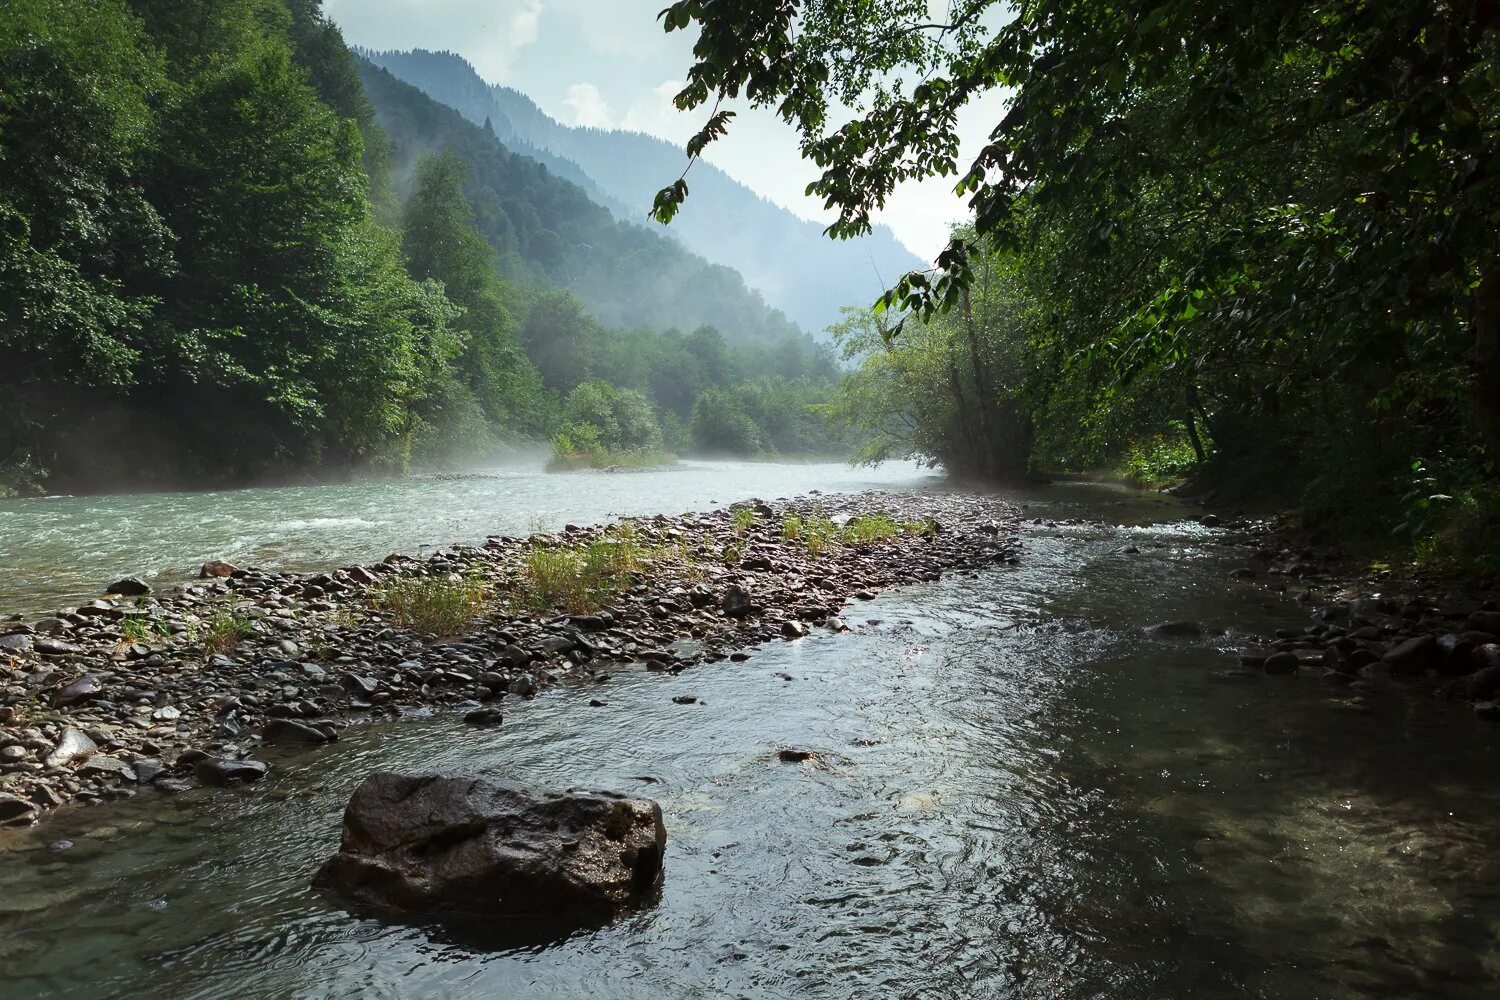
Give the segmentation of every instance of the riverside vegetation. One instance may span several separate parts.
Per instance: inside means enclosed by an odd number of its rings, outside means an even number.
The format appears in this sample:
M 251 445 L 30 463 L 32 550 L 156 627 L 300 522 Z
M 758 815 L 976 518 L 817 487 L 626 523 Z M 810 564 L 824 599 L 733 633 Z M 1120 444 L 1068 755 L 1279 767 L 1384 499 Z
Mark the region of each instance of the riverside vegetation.
M 453 465 L 555 438 L 560 456 L 594 465 L 635 450 L 809 453 L 835 447 L 808 407 L 824 401 L 837 372 L 827 352 L 748 289 L 734 272 L 708 263 L 642 226 L 617 222 L 580 189 L 350 52 L 316 0 L 236 0 L 208 5 L 170 0 L 16 0 L 0 23 L 0 336 L 8 360 L 0 376 L 0 494 L 109 488 L 212 485 Z M 645 410 L 644 427 L 591 424 L 583 402 L 614 390 Z
M 129 578 L 110 587 L 117 595 L 26 624 L 11 624 L 0 639 L 0 824 L 26 824 L 62 802 L 106 800 L 203 784 L 237 784 L 264 776 L 267 763 L 254 757 L 264 745 L 298 746 L 331 741 L 343 725 L 450 706 L 468 709 L 475 724 L 498 724 L 501 699 L 530 697 L 551 683 L 600 681 L 620 668 L 677 671 L 705 662 L 747 658 L 744 648 L 778 638 L 801 639 L 813 628 L 842 629 L 841 608 L 882 588 L 1015 561 L 1014 510 L 1003 501 L 986 497 L 864 494 L 741 504 L 711 513 L 629 519 L 618 524 L 454 547 L 421 560 L 394 554 L 381 563 L 310 574 L 263 572 L 209 562 L 202 581 L 159 597 Z
M 676 107 L 707 115 L 687 151 L 696 157 L 732 128 L 736 101 L 768 109 L 793 127 L 818 175 L 808 189 L 834 213 L 833 236 L 861 236 L 898 185 L 919 178 L 948 179 L 974 212 L 930 270 L 908 273 L 873 309 L 851 312 L 837 334 L 857 373 L 842 383 L 832 409 L 869 456 L 924 455 L 975 479 L 1020 479 L 1034 471 L 1118 469 L 1150 482 L 1189 479 L 1201 493 L 1298 509 L 1302 526 L 1383 557 L 1421 557 L 1425 569 L 1487 576 L 1500 564 L 1499 534 L 1463 532 L 1459 525 L 1493 524 L 1500 509 L 1500 168 L 1500 7 L 1493 2 L 1231 3 L 954 0 L 935 9 L 917 0 L 753 0 L 735 5 L 678 0 L 661 14 L 665 30 L 697 35 Z M 687 177 L 658 194 L 655 215 L 669 222 L 688 198 Z M 981 123 L 987 138 L 960 150 L 959 121 Z M 979 104 L 1005 90 L 1003 109 Z

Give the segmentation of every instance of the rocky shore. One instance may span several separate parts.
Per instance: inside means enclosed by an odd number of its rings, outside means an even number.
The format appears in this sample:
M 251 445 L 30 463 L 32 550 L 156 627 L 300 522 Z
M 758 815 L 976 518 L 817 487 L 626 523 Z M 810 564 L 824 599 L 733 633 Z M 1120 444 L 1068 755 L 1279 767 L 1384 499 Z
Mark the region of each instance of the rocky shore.
M 1271 522 L 1236 520 L 1224 522 L 1219 542 L 1245 550 L 1246 562 L 1232 574 L 1241 581 L 1268 583 L 1308 608 L 1310 623 L 1301 629 L 1285 628 L 1240 656 L 1242 669 L 1269 674 L 1315 678 L 1347 693 L 1335 706 L 1356 711 L 1367 708 L 1367 696 L 1381 690 L 1396 690 L 1470 703 L 1478 716 L 1500 720 L 1500 597 L 1491 581 L 1469 583 L 1401 578 L 1387 570 L 1362 572 L 1335 546 L 1302 544 L 1279 532 Z M 1207 515 L 1204 522 L 1220 527 L 1218 516 Z
M 582 613 L 524 608 L 527 556 L 541 550 L 581 550 L 618 528 L 569 526 L 564 532 L 454 546 L 423 560 L 395 554 L 377 564 L 300 575 L 206 563 L 202 581 L 158 596 L 136 580 L 121 580 L 106 597 L 43 619 L 0 625 L 0 825 L 29 825 L 57 806 L 256 781 L 269 769 L 258 753 L 264 745 L 306 746 L 333 740 L 344 725 L 448 708 L 463 709 L 474 724 L 499 724 L 503 699 L 525 698 L 565 680 L 587 681 L 621 668 L 679 671 L 704 662 L 747 658 L 746 649 L 771 640 L 804 638 L 812 628 L 842 630 L 841 609 L 879 590 L 1016 560 L 1016 511 L 998 499 L 977 496 L 864 494 L 739 504 L 709 513 L 626 519 L 632 538 L 661 555 L 602 606 Z M 483 611 L 455 636 L 440 637 L 404 627 L 376 596 L 393 581 L 424 578 L 480 581 L 488 593 Z M 836 524 L 879 515 L 903 526 L 885 537 L 814 540 L 790 527 L 800 520 Z

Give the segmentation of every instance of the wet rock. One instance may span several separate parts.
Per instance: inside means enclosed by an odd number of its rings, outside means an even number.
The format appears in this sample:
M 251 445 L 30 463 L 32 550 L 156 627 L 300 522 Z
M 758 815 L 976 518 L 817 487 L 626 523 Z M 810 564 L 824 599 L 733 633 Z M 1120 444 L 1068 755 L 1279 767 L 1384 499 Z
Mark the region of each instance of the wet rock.
M 1262 665 L 1265 673 L 1272 675 L 1287 675 L 1296 673 L 1301 664 L 1298 656 L 1291 652 L 1278 652 L 1267 657 Z
M 22 655 L 32 652 L 34 643 L 30 635 L 24 634 L 0 635 L 0 654 Z
M 29 825 L 35 818 L 35 811 L 36 807 L 33 803 L 6 793 L 0 793 L 0 826 L 6 826 Z
M 778 757 L 780 761 L 787 763 L 801 763 L 815 758 L 816 754 L 810 750 L 794 748 L 783 748 L 778 751 Z
M 415 912 L 555 916 L 584 919 L 607 916 L 651 893 L 660 881 L 666 838 L 661 809 L 653 801 L 600 791 L 537 792 L 485 778 L 450 774 L 403 775 L 379 771 L 365 780 L 351 800 L 345 814 L 340 851 L 320 871 L 315 881 L 355 903 Z
M 1387 651 L 1381 661 L 1390 666 L 1393 673 L 1398 676 L 1407 676 L 1419 674 L 1430 668 L 1435 670 L 1445 658 L 1436 638 L 1429 633 L 1405 640 Z
M 53 701 L 58 708 L 67 708 L 100 698 L 104 688 L 97 678 L 91 675 L 86 675 L 66 685 L 55 694 Z
M 69 655 L 78 653 L 82 651 L 82 647 L 70 642 L 49 636 L 42 636 L 34 639 L 34 647 L 37 652 L 44 655 Z
M 1477 671 L 1467 679 L 1467 697 L 1473 701 L 1493 701 L 1500 695 L 1500 666 L 1488 666 Z
M 727 617 L 734 618 L 744 617 L 750 613 L 752 605 L 752 599 L 748 589 L 738 584 L 731 584 L 725 591 L 720 602 L 721 610 Z
M 210 560 L 202 564 L 198 575 L 200 579 L 228 578 L 241 571 L 237 567 L 227 562 L 219 560 Z
M 697 704 L 699 700 L 696 696 L 686 695 L 674 696 L 672 700 L 674 704 L 685 705 Z
M 231 760 L 209 757 L 198 761 L 193 766 L 194 775 L 202 784 L 220 787 L 242 784 L 257 781 L 264 777 L 268 770 L 268 765 L 260 761 L 248 760 Z
M 135 782 L 135 771 L 130 764 L 116 758 L 100 754 L 95 754 L 87 759 L 78 769 L 78 773 L 82 776 L 112 778 Z
M 136 577 L 129 577 L 117 581 L 106 589 L 106 594 L 130 597 L 131 596 L 143 596 L 150 593 L 151 588 L 143 581 Z
M 479 708 L 471 711 L 464 715 L 463 721 L 469 725 L 479 727 L 492 727 L 501 725 L 504 716 L 500 710 L 489 708 Z
M 1472 613 L 1468 618 L 1468 625 L 1471 630 L 1493 634 L 1500 635 L 1500 611 L 1492 611 L 1483 610 Z
M 73 727 L 65 727 L 57 745 L 45 762 L 48 767 L 54 768 L 81 762 L 98 751 L 98 746 L 88 735 Z
M 344 691 L 356 698 L 366 698 L 375 694 L 379 687 L 379 683 L 373 678 L 354 674 L 346 674 L 341 677 L 339 682 Z
M 166 775 L 166 769 L 156 762 L 142 759 L 134 764 L 135 779 L 139 784 L 146 785 L 154 782 Z
M 334 737 L 324 730 L 292 719 L 278 718 L 267 723 L 262 734 L 262 742 L 268 746 L 304 746 L 317 745 L 333 741 Z
M 802 622 L 788 620 L 790 621 L 783 622 L 780 630 L 781 634 L 784 638 L 792 639 L 805 638 L 809 633 L 809 628 Z

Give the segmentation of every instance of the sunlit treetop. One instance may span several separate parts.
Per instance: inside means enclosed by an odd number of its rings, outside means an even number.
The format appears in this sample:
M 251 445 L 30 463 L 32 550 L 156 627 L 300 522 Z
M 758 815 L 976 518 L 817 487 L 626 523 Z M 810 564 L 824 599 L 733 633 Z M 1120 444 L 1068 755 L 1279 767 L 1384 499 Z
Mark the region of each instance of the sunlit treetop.
M 698 30 L 687 86 L 675 98 L 680 110 L 710 109 L 704 127 L 687 148 L 694 159 L 732 125 L 726 100 L 772 109 L 798 130 L 803 155 L 823 172 L 807 189 L 837 214 L 829 234 L 844 238 L 864 233 L 897 185 L 920 177 L 949 177 L 973 209 L 977 231 L 1006 243 L 1024 237 L 1017 202 L 1091 217 L 1092 228 L 1107 242 L 1119 217 L 1147 183 L 1230 176 L 1235 162 L 1284 167 L 1274 198 L 1349 234 L 1369 230 L 1382 241 L 1394 230 L 1441 244 L 1439 271 L 1471 273 L 1492 244 L 1496 207 L 1497 34 L 1500 0 L 1117 0 L 1028 0 L 1013 4 L 978 0 L 678 0 L 659 15 L 666 31 Z M 926 310 L 951 305 L 967 273 L 965 242 L 956 239 L 938 259 L 937 273 L 907 275 L 884 304 Z M 961 163 L 956 126 L 962 107 L 997 87 L 1009 93 L 1008 108 L 977 155 Z M 653 215 L 669 222 L 688 192 L 685 178 L 659 193 Z M 1338 169 L 1305 169 L 1315 157 Z

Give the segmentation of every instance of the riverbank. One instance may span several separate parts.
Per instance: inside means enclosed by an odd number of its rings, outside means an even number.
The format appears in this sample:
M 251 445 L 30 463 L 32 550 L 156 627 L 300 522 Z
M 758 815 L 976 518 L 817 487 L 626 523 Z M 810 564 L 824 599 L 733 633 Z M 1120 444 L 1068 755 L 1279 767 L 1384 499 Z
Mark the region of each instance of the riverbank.
M 1282 628 L 1245 650 L 1239 659 L 1243 671 L 1318 680 L 1340 693 L 1334 705 L 1346 711 L 1369 712 L 1369 696 L 1392 690 L 1468 703 L 1479 717 L 1500 720 L 1500 594 L 1490 581 L 1462 581 L 1402 576 L 1387 569 L 1372 570 L 1348 558 L 1336 544 L 1313 545 L 1281 530 L 1271 520 L 1226 519 L 1208 513 L 1202 522 L 1223 528 L 1221 542 L 1245 551 L 1245 563 L 1233 571 L 1233 579 L 1274 587 L 1306 608 L 1310 623 L 1301 628 Z
M 64 803 L 108 801 L 158 791 L 255 781 L 267 771 L 257 752 L 266 744 L 305 745 L 329 741 L 349 723 L 425 714 L 442 707 L 480 710 L 473 721 L 494 724 L 504 698 L 530 697 L 550 684 L 598 682 L 612 670 L 639 668 L 674 673 L 778 638 L 801 639 L 811 628 L 842 629 L 842 608 L 879 590 L 1016 559 L 1016 510 L 997 497 L 868 493 L 741 504 L 714 512 L 624 519 L 633 545 L 651 553 L 650 562 L 598 608 L 528 610 L 536 553 L 583 552 L 621 529 L 606 525 L 457 546 L 421 558 L 393 555 L 382 562 L 311 574 L 211 567 L 230 574 L 157 595 L 92 601 L 70 613 L 8 627 L 0 652 L 0 824 L 25 825 Z M 394 580 L 470 580 L 490 595 L 483 613 L 458 635 L 440 639 L 399 625 L 384 596 Z M 837 528 L 862 520 L 868 532 Z

